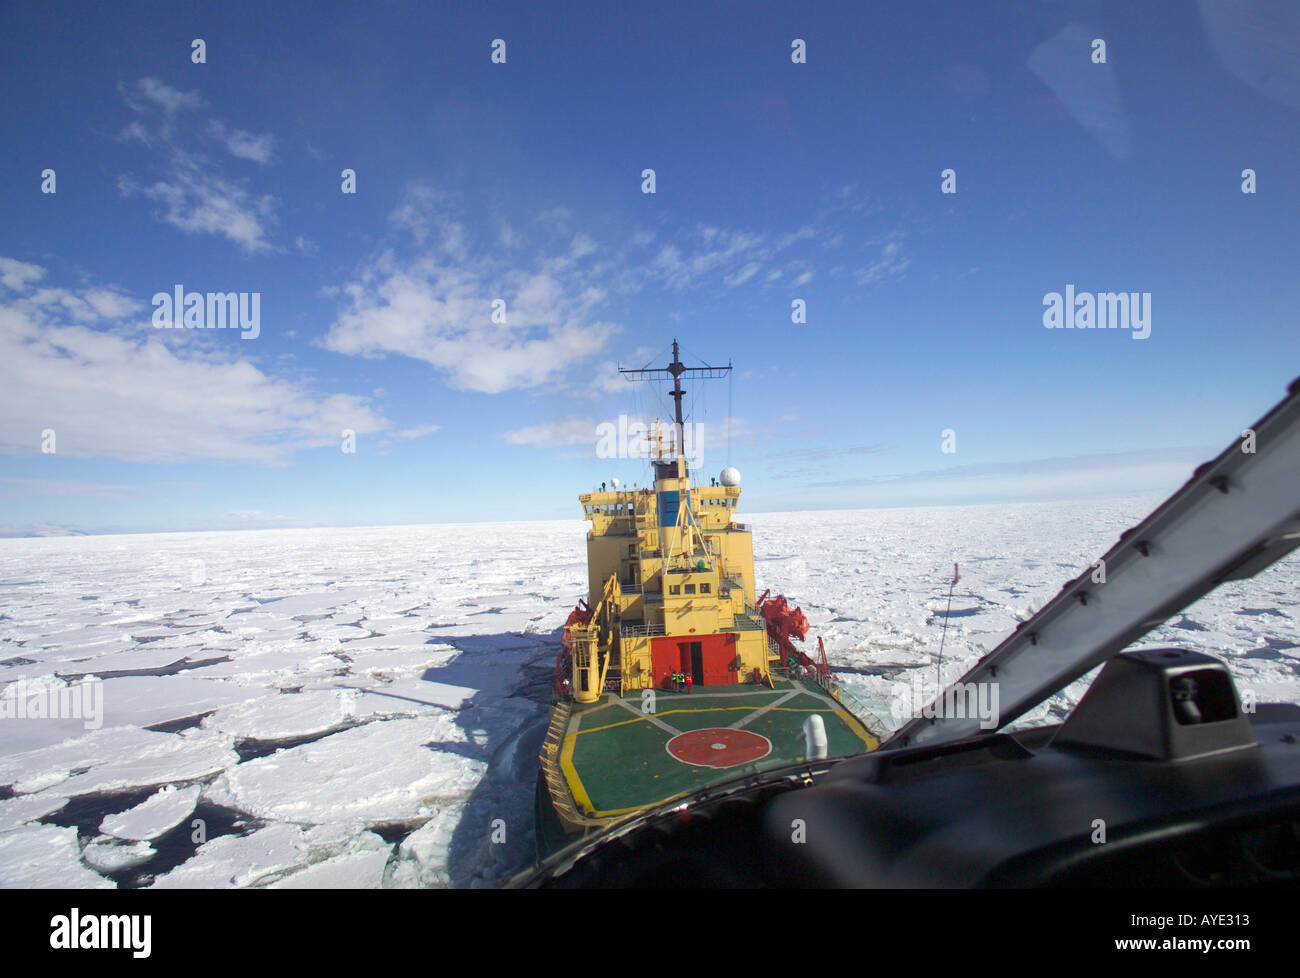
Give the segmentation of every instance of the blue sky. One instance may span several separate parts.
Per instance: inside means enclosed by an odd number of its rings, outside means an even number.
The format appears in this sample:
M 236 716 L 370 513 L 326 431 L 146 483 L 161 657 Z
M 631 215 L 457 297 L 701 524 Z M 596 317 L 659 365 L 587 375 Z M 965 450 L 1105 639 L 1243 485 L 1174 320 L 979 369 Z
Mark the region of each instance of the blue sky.
M 702 471 L 740 467 L 749 511 L 981 502 L 1171 490 L 1279 398 L 1298 367 L 1296 260 L 1300 15 L 1287 3 L 1160 4 L 1025 2 L 1014 4 L 698 4 L 649 8 L 611 4 L 11 4 L 0 7 L 0 168 L 0 533 L 378 524 L 579 517 L 576 494 L 608 478 L 645 479 L 642 461 L 597 458 L 597 426 L 667 401 L 615 372 L 656 360 L 677 336 L 692 362 L 734 363 L 734 374 L 687 399 L 689 420 L 703 424 Z M 1151 293 L 1151 332 L 1044 329 L 1043 297 L 1070 284 L 1078 291 Z M 152 297 L 185 290 L 260 295 L 260 332 L 154 328 Z M 341 192 L 343 169 L 356 171 L 356 194 Z M 1245 168 L 1256 171 L 1257 193 L 1241 193 Z M 806 63 L 791 62 L 793 39 L 806 41 Z M 1092 39 L 1106 41 L 1106 63 L 1093 63 Z M 193 39 L 205 40 L 206 63 L 192 63 Z M 791 322 L 793 300 L 806 302 L 806 323 Z M 940 192 L 946 168 L 955 171 L 956 194 Z M 655 169 L 655 194 L 643 193 L 643 169 Z M 492 300 L 505 300 L 505 323 L 492 322 Z M 55 170 L 56 193 L 42 193 L 44 170 Z M 505 63 L 491 62 L 495 38 L 505 40 Z

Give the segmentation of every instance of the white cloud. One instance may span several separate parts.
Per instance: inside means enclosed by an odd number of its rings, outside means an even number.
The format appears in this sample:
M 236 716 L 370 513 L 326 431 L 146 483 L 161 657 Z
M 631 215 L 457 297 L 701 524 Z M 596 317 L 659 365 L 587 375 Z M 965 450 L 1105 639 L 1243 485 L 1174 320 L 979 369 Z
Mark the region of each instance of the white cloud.
M 119 320 L 144 308 L 144 304 L 132 298 L 119 290 L 107 288 L 97 288 L 83 292 L 82 297 L 99 317 L 109 320 Z
M 826 243 L 836 211 L 831 210 L 789 231 L 770 234 L 698 224 L 657 243 L 653 232 L 634 232 L 613 248 L 574 226 L 574 215 L 563 206 L 544 210 L 530 221 L 511 223 L 467 218 L 457 197 L 418 182 L 406 188 L 389 217 L 390 226 L 400 233 L 359 268 L 349 283 L 322 292 L 340 296 L 343 304 L 322 345 L 340 354 L 373 357 L 396 355 L 422 360 L 446 375 L 452 387 L 489 393 L 559 384 L 591 395 L 609 390 L 610 383 L 581 384 L 589 369 L 582 362 L 600 353 L 618 328 L 599 317 L 608 295 L 630 295 L 654 283 L 672 290 L 804 286 L 814 278 L 813 262 L 796 254 L 801 243 Z M 882 256 L 859 275 L 865 283 L 900 273 L 910 265 L 897 232 L 879 242 Z M 492 322 L 493 302 L 506 301 L 506 322 Z
M 394 225 L 410 233 L 421 252 L 407 259 L 388 249 L 370 260 L 342 290 L 348 306 L 329 329 L 323 346 L 337 353 L 374 357 L 396 354 L 422 360 L 446 374 L 452 387 L 490 393 L 532 388 L 557 381 L 576 364 L 600 352 L 618 327 L 596 319 L 595 310 L 606 297 L 575 253 L 583 250 L 580 241 L 570 245 L 560 257 L 540 257 L 531 268 L 504 267 L 498 248 L 477 249 L 466 226 L 452 216 L 447 198 L 424 185 L 410 187 L 390 219 Z M 506 322 L 493 322 L 493 302 L 499 298 L 506 301 Z
M 871 285 L 889 278 L 902 275 L 910 265 L 910 258 L 903 253 L 901 241 L 895 235 L 885 242 L 877 259 L 853 274 L 860 285 Z
M 11 291 L 23 291 L 29 285 L 44 276 L 45 270 L 39 266 L 9 258 L 0 258 L 0 284 Z
M 745 231 L 728 231 L 701 225 L 683 237 L 683 248 L 669 243 L 662 247 L 652 266 L 671 289 L 680 290 L 698 284 L 702 278 L 720 273 L 735 276 L 741 267 L 761 264 L 754 259 L 766 260 L 775 252 L 764 235 Z M 742 281 L 758 271 L 756 266 Z
M 39 454 L 44 429 L 53 429 L 59 457 L 111 457 L 129 461 L 176 462 L 211 459 L 277 463 L 301 449 L 339 444 L 345 427 L 364 435 L 384 429 L 389 423 L 371 409 L 366 399 L 344 394 L 322 395 L 294 382 L 267 375 L 249 361 L 217 352 L 197 352 L 191 343 L 179 351 L 166 341 L 176 333 L 149 330 L 144 337 L 128 323 L 118 332 L 88 328 L 70 309 L 94 310 L 90 296 L 121 295 L 115 290 L 92 290 L 78 294 L 62 290 L 45 289 L 0 303 L 0 347 L 7 352 L 0 360 L 0 451 L 11 454 Z
M 391 224 L 408 232 L 417 244 L 422 245 L 429 239 L 438 216 L 438 212 L 450 206 L 450 197 L 426 184 L 412 183 L 406 187 L 397 206 L 388 217 Z
M 255 197 L 241 187 L 204 170 L 196 161 L 179 155 L 174 159 L 169 178 L 140 189 L 144 196 L 165 206 L 160 219 L 188 233 L 204 233 L 224 236 L 251 253 L 267 252 L 272 248 L 266 238 L 268 225 L 274 222 L 274 198 L 268 195 Z
M 594 366 L 587 390 L 593 397 L 601 394 L 616 393 L 626 395 L 630 392 L 629 381 L 619 373 L 619 364 L 614 361 L 605 361 Z M 652 351 L 644 356 L 653 355 Z
M 254 134 L 241 129 L 228 130 L 221 121 L 213 120 L 210 129 L 214 137 L 221 141 L 231 155 L 261 163 L 269 163 L 273 154 L 273 137 L 270 133 Z
M 136 111 L 144 111 L 146 101 L 162 109 L 166 114 L 171 115 L 181 111 L 196 110 L 205 104 L 197 91 L 183 92 L 164 83 L 154 77 L 146 77 L 138 80 L 133 87 L 118 86 L 129 105 Z
M 244 185 L 223 177 L 214 163 L 200 151 L 185 148 L 184 142 L 193 140 L 193 135 L 181 135 L 173 115 L 181 110 L 198 109 L 203 103 L 196 92 L 182 93 L 154 79 L 144 78 L 131 87 L 118 87 L 129 108 L 142 118 L 131 121 L 120 133 L 121 139 L 140 142 L 149 148 L 160 177 L 147 184 L 127 174 L 117 180 L 123 197 L 142 196 L 162 206 L 156 217 L 190 234 L 211 234 L 227 238 L 251 254 L 270 251 L 269 230 L 275 223 L 276 199 L 271 195 L 257 195 Z M 228 153 L 265 163 L 272 157 L 272 138 L 270 134 L 254 135 L 243 130 L 228 130 L 220 121 L 212 121 L 206 134 L 218 140 Z
M 6 258 L 0 258 L 0 280 L 15 294 L 11 300 L 19 308 L 40 310 L 43 314 L 60 315 L 88 322 L 99 320 L 116 322 L 144 308 L 143 304 L 115 288 L 91 288 L 77 291 L 52 287 L 31 288 L 47 273 L 42 267 Z
M 750 262 L 741 269 L 725 278 L 726 283 L 729 287 L 733 287 L 743 284 L 755 275 L 758 271 L 760 266 L 757 262 Z
M 582 444 L 596 445 L 599 422 L 593 420 L 574 417 L 531 426 L 507 432 L 502 436 L 507 443 L 518 445 L 555 446 Z
M 727 288 L 738 288 L 762 273 L 784 253 L 804 241 L 826 236 L 826 230 L 810 223 L 791 232 L 773 236 L 768 234 L 742 230 L 734 231 L 701 224 L 675 237 L 675 241 L 663 244 L 647 266 L 649 277 L 660 279 L 670 290 L 679 291 L 719 282 Z M 770 267 L 762 278 L 769 286 L 790 272 Z M 812 268 L 807 261 L 800 261 L 799 268 L 810 277 Z

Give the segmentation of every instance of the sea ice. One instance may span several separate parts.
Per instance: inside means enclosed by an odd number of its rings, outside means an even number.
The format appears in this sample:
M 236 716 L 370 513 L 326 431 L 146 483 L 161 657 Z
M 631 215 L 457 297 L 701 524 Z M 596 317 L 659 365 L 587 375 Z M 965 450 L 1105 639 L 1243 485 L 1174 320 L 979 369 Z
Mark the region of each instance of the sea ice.
M 230 767 L 207 789 L 210 801 L 267 819 L 313 823 L 326 819 L 363 820 L 371 824 L 415 818 L 421 805 L 465 797 L 478 782 L 487 760 L 458 726 L 454 715 L 442 714 L 428 717 L 372 722 L 319 740 Z
M 179 789 L 173 785 L 166 785 L 144 802 L 126 811 L 108 816 L 100 823 L 100 832 L 123 840 L 146 841 L 158 838 L 186 819 L 193 811 L 203 788 L 197 785 Z
M 17 680 L 150 671 L 104 679 L 105 726 L 88 731 L 81 720 L 0 720 L 0 786 L 15 796 L 0 800 L 0 885 L 112 885 L 87 864 L 149 858 L 144 847 L 96 839 L 83 857 L 75 830 L 34 823 L 76 798 L 170 785 L 131 810 L 103 818 L 103 832 L 132 844 L 159 836 L 207 801 L 247 815 L 248 834 L 213 837 L 155 886 L 346 885 L 478 885 L 502 878 L 527 847 L 536 750 L 522 733 L 543 726 L 559 626 L 587 588 L 583 521 L 565 522 L 257 531 L 0 540 L 0 689 Z M 754 530 L 757 583 L 801 606 L 814 627 L 803 647 L 815 655 L 819 634 L 838 677 L 888 728 L 899 725 L 892 708 L 914 684 L 954 679 L 1101 554 L 1159 500 L 1145 497 L 1075 502 L 745 515 Z M 1265 701 L 1300 701 L 1300 556 L 1293 555 L 1253 580 L 1226 584 L 1142 641 L 1201 650 L 1225 659 L 1240 688 Z M 1085 676 L 1021 721 L 1058 721 L 1088 686 Z M 242 762 L 236 743 L 309 741 Z M 498 817 L 508 824 L 511 846 L 487 845 L 488 826 Z
M 114 883 L 89 869 L 82 863 L 77 829 L 50 825 L 34 824 L 20 827 L 0 834 L 0 888 L 27 889 L 66 888 L 116 888 Z
M 329 888 L 368 889 L 379 888 L 383 881 L 384 871 L 390 858 L 391 846 L 380 849 L 348 853 L 315 863 L 272 884 L 270 888 L 313 889 Z
M 125 842 L 116 838 L 105 836 L 91 841 L 82 851 L 83 860 L 91 867 L 106 873 L 111 873 L 140 866 L 156 856 L 156 851 L 147 841 Z

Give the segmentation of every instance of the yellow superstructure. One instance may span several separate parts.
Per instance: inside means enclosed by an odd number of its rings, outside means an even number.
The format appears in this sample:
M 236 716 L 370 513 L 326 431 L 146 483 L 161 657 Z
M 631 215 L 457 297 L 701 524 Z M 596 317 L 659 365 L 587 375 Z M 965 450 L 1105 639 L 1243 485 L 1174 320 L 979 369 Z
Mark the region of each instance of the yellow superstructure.
M 755 609 L 752 537 L 748 528 L 734 519 L 741 489 L 735 485 L 692 486 L 684 457 L 654 461 L 654 488 L 601 491 L 579 496 L 592 528 L 588 535 L 589 596 L 590 620 L 567 626 L 573 667 L 570 695 L 579 703 L 595 702 L 607 690 L 618 692 L 662 686 L 673 672 L 692 673 L 699 684 L 771 683 L 771 662 L 778 657 L 771 648 L 763 619 Z

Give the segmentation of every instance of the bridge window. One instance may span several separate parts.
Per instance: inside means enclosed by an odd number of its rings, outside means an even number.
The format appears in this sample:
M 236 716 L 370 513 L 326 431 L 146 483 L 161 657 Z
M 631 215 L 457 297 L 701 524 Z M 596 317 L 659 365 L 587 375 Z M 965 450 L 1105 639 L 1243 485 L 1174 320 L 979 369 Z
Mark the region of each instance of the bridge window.
M 702 582 L 699 586 L 700 594 L 706 594 L 710 593 L 711 589 L 710 584 L 706 582 Z
M 685 594 L 692 594 L 696 593 L 696 588 L 694 584 L 685 584 Z
M 680 595 L 680 585 L 669 585 L 669 595 Z

